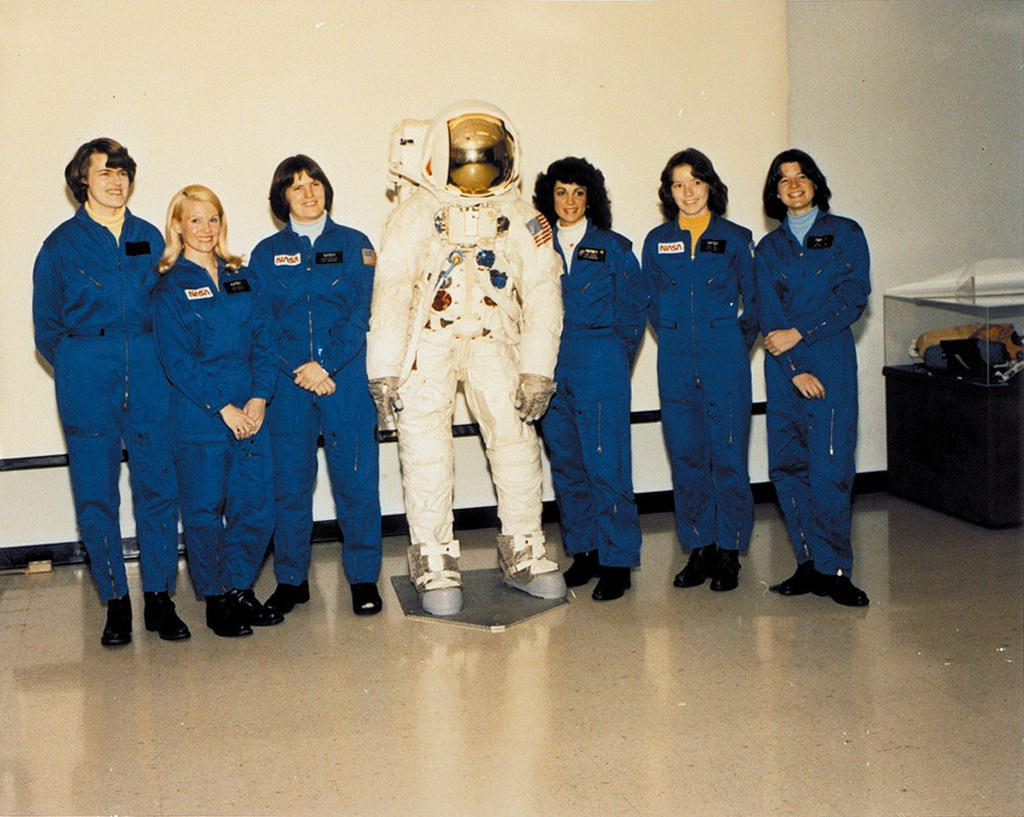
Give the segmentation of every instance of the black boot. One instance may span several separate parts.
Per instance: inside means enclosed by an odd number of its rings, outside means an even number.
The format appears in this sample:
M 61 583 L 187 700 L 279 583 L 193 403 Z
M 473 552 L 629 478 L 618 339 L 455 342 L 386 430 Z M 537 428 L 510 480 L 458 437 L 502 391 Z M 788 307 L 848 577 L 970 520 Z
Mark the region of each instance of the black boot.
M 593 599 L 599 601 L 618 599 L 624 595 L 625 590 L 631 587 L 630 567 L 609 567 L 599 566 L 599 580 L 592 594 Z
M 173 641 L 187 639 L 191 635 L 188 627 L 177 614 L 175 606 L 168 592 L 144 592 L 144 621 L 146 630 L 157 632 L 161 639 Z
M 357 615 L 372 615 L 380 612 L 382 608 L 382 601 L 376 584 L 371 582 L 352 583 L 351 590 L 353 612 Z
M 257 600 L 252 589 L 239 590 L 234 588 L 226 594 L 230 604 L 234 605 L 240 611 L 243 618 L 249 626 L 270 626 L 278 624 L 284 621 L 284 615 L 273 609 L 269 610 Z
M 718 548 L 716 544 L 712 543 L 703 547 L 691 550 L 687 565 L 674 577 L 673 586 L 682 588 L 699 586 L 703 584 L 710 575 L 716 564 Z
M 107 616 L 105 625 L 101 638 L 101 645 L 109 647 L 127 645 L 132 641 L 132 612 L 130 598 L 127 592 L 123 597 L 107 600 Z
M 814 592 L 819 595 L 817 589 L 821 575 L 816 571 L 813 561 L 807 561 L 799 564 L 795 572 L 791 577 L 776 585 L 770 586 L 769 590 L 785 596 L 796 596 Z
M 817 587 L 812 591 L 819 596 L 827 596 L 840 605 L 855 607 L 867 606 L 869 602 L 868 596 L 861 590 L 853 585 L 849 577 L 845 575 L 828 575 L 819 573 Z
M 251 635 L 253 631 L 245 620 L 243 611 L 231 602 L 227 595 L 217 595 L 213 596 L 206 596 L 206 622 L 208 627 L 213 630 L 216 635 L 224 637 L 237 637 Z
M 573 554 L 573 564 L 564 572 L 563 576 L 567 587 L 573 587 L 585 585 L 599 573 L 598 550 Z
M 740 569 L 737 550 L 728 550 L 719 548 L 717 562 L 713 568 L 710 589 L 714 591 L 729 591 L 735 589 L 738 585 L 738 576 Z
M 304 581 L 297 585 L 293 585 L 285 583 L 278 583 L 277 587 L 264 604 L 263 608 L 283 615 L 291 612 L 297 604 L 302 604 L 308 602 L 310 598 L 308 580 Z

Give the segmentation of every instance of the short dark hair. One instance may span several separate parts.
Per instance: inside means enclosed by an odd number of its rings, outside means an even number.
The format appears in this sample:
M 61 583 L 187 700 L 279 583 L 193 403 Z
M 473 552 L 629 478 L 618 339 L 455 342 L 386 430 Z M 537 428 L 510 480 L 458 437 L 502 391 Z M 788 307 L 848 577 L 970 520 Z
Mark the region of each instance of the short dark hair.
M 710 159 L 699 150 L 690 147 L 673 155 L 668 161 L 661 174 L 658 192 L 663 215 L 668 220 L 673 220 L 679 215 L 679 209 L 674 200 L 671 191 L 673 170 L 681 165 L 689 165 L 695 178 L 708 184 L 710 188 L 708 206 L 711 211 L 720 216 L 724 214 L 728 203 L 728 189 L 715 170 Z
M 554 188 L 557 182 L 565 184 L 575 184 L 585 188 L 587 192 L 586 215 L 597 228 L 607 230 L 611 228 L 612 220 L 610 204 L 602 172 L 584 158 L 566 157 L 550 164 L 546 172 L 539 173 L 536 180 L 533 201 L 534 205 L 547 219 L 553 226 L 558 222 L 554 207 Z
M 282 222 L 289 222 L 290 208 L 285 197 L 285 192 L 294 182 L 296 177 L 305 172 L 313 179 L 320 182 L 325 190 L 325 211 L 330 212 L 333 202 L 333 187 L 319 164 L 306 155 L 300 154 L 286 158 L 280 163 L 275 170 L 270 189 L 269 198 L 271 208 L 276 218 Z
M 781 221 L 787 217 L 788 209 L 778 195 L 778 185 L 782 177 L 781 165 L 788 163 L 798 163 L 802 171 L 814 185 L 814 195 L 812 203 L 824 212 L 828 211 L 831 194 L 826 178 L 812 157 L 802 150 L 791 148 L 778 154 L 772 161 L 766 179 L 762 197 L 765 213 L 771 218 Z
M 97 138 L 80 146 L 64 171 L 65 179 L 76 201 L 83 203 L 88 199 L 88 172 L 92 154 L 105 154 L 107 158 L 106 167 L 124 169 L 127 173 L 130 184 L 134 182 L 136 171 L 136 163 L 129 154 L 126 148 L 111 138 Z

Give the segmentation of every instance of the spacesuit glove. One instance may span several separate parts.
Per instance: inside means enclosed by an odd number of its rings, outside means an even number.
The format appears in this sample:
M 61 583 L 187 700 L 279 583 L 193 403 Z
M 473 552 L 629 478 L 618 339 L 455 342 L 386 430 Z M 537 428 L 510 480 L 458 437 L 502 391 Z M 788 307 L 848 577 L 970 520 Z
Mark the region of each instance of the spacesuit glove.
M 395 428 L 396 419 L 394 413 L 402 410 L 403 405 L 397 391 L 399 381 L 398 377 L 389 376 L 370 380 L 368 385 L 370 394 L 376 406 L 378 417 L 378 425 L 380 429 Z
M 532 423 L 539 419 L 546 412 L 551 399 L 556 391 L 557 385 L 553 379 L 542 375 L 523 373 L 519 375 L 519 383 L 515 398 L 515 406 L 519 411 L 520 418 L 527 423 Z

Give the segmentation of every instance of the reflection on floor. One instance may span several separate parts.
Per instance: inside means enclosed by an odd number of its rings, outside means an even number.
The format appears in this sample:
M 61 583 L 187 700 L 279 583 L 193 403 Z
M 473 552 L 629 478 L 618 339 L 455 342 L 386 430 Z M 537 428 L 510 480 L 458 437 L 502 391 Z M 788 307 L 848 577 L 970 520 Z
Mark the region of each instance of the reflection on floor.
M 871 595 L 871 607 L 855 611 L 813 596 L 786 599 L 767 592 L 767 585 L 790 574 L 794 562 L 775 508 L 759 505 L 752 546 L 735 592 L 671 588 L 671 578 L 683 563 L 669 514 L 645 516 L 643 564 L 624 600 L 594 603 L 585 587 L 569 604 L 501 633 L 406 619 L 395 598 L 388 577 L 405 571 L 404 538 L 387 539 L 381 616 L 355 618 L 334 546 L 315 547 L 311 602 L 292 613 L 284 624 L 236 641 L 217 638 L 206 627 L 182 566 L 178 607 L 194 632 L 190 642 L 166 643 L 142 629 L 138 564 L 129 566 L 137 617 L 133 644 L 113 651 L 98 644 L 104 613 L 84 568 L 59 568 L 52 574 L 0 577 L 0 814 L 278 814 L 663 815 L 674 814 L 1012 815 L 1022 813 L 1022 531 L 987 531 L 885 495 L 870 495 L 855 502 L 856 582 Z M 465 569 L 494 567 L 493 530 L 461 534 Z M 262 599 L 275 584 L 268 564 L 256 589 Z

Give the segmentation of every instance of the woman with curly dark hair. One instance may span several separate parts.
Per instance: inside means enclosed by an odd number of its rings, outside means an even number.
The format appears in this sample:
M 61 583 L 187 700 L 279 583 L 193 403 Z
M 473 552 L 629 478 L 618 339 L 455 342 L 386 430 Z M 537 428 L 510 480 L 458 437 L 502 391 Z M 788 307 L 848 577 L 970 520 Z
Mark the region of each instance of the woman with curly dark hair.
M 739 551 L 748 547 L 753 524 L 753 502 L 749 484 L 747 457 L 751 400 L 750 349 L 759 331 L 754 304 L 753 247 L 751 231 L 723 218 L 729 193 L 707 156 L 692 147 L 671 156 L 662 173 L 659 195 L 666 222 L 648 233 L 643 249 L 643 268 L 652 292 L 651 322 L 658 335 L 658 375 L 663 427 L 672 473 L 677 531 L 682 547 L 690 551 L 688 562 L 673 580 L 676 587 L 701 586 L 710 576 L 712 591 L 729 591 L 738 586 Z M 741 297 L 744 311 L 738 315 Z
M 595 600 L 619 599 L 630 586 L 630 569 L 639 566 L 641 535 L 632 485 L 630 410 L 630 373 L 645 327 L 648 296 L 629 240 L 611 230 L 610 204 L 602 173 L 585 159 L 568 157 L 552 163 L 536 180 L 534 204 L 555 228 L 555 246 L 566 268 L 562 280 L 564 321 L 555 378 L 559 385 L 543 422 L 556 496 L 560 511 L 563 545 L 575 561 L 564 574 L 567 586 L 579 586 L 600 577 L 592 595 Z

